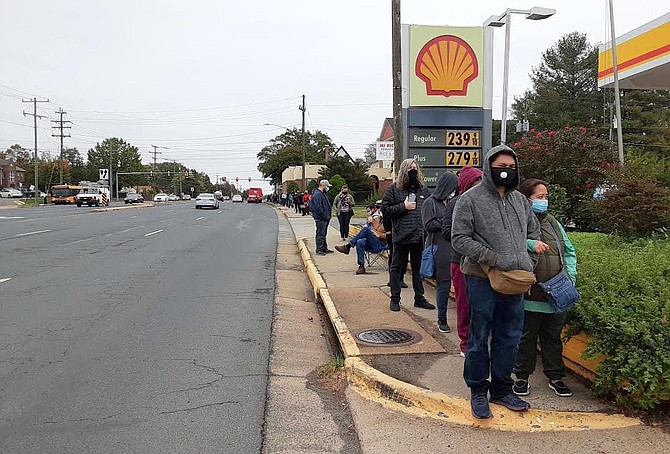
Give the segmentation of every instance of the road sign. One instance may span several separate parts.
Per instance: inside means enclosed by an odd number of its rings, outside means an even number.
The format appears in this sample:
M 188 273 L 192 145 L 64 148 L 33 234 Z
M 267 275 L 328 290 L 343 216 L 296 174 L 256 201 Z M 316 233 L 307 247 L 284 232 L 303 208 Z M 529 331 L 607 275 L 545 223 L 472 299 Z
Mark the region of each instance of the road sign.
M 379 161 L 388 160 L 392 161 L 394 158 L 394 141 L 377 141 L 375 146 L 376 154 L 376 159 Z
M 100 168 L 99 171 L 99 180 L 109 180 L 109 169 L 105 168 Z

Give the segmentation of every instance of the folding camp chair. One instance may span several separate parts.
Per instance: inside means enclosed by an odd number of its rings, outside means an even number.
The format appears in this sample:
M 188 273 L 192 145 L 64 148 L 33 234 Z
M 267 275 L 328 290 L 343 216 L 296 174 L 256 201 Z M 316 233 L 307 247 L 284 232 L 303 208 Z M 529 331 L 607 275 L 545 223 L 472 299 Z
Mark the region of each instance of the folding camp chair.
M 387 261 L 389 249 L 387 245 L 384 245 L 383 249 L 378 252 L 365 251 L 365 255 L 366 267 L 369 268 L 379 262 L 384 270 L 388 270 L 388 265 Z

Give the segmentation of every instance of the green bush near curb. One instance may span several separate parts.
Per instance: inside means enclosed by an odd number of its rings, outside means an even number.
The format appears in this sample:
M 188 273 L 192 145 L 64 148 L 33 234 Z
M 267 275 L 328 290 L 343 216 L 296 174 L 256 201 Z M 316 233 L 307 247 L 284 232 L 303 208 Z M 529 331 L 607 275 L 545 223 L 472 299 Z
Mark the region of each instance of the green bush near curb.
M 578 288 L 582 298 L 570 312 L 568 322 L 571 332 L 585 332 L 594 337 L 584 353 L 585 357 L 596 358 L 604 354 L 606 358 L 598 367 L 594 388 L 597 394 L 612 397 L 622 406 L 650 409 L 665 401 L 670 400 L 670 284 L 670 240 L 665 239 L 625 241 L 620 238 L 598 233 L 571 233 L 570 237 L 576 248 L 578 259 Z

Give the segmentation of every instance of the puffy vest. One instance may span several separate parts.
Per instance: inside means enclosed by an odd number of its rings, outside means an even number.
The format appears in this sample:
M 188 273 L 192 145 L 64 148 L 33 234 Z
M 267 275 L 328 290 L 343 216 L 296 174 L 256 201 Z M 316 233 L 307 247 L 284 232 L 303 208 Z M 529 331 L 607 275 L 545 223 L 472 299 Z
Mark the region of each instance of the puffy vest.
M 565 243 L 556 219 L 550 214 L 545 214 L 547 215 L 539 219 L 541 230 L 541 235 L 540 240 L 544 242 L 549 246 L 549 250 L 542 254 L 537 254 L 538 261 L 534 271 L 538 282 L 543 282 L 558 274 L 561 270 L 561 262 L 557 243 L 551 229 L 552 226 L 558 239 L 563 257 L 565 254 Z M 535 283 L 530 290 L 528 299 L 535 301 L 541 301 L 545 302 L 548 300 L 539 286 Z

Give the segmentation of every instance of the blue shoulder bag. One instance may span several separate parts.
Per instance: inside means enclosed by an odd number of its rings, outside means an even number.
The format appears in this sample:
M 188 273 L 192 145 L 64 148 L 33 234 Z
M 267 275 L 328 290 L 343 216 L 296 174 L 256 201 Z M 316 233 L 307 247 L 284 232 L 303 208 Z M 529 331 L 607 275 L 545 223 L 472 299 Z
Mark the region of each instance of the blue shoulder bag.
M 551 223 L 548 224 L 556 242 L 559 253 L 561 267 L 561 271 L 555 276 L 544 282 L 538 282 L 538 284 L 546 296 L 549 303 L 554 313 L 561 313 L 568 310 L 579 300 L 580 296 L 577 290 L 565 270 L 563 257 L 563 253 L 559 239 Z

